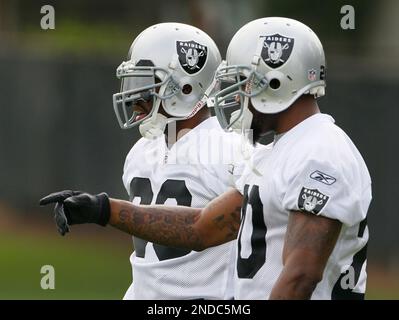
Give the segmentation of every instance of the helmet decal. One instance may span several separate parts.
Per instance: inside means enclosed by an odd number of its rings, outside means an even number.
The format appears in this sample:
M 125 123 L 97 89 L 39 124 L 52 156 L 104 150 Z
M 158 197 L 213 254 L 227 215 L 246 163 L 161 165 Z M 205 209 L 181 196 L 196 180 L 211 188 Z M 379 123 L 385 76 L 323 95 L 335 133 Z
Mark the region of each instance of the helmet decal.
M 315 69 L 312 69 L 308 70 L 308 80 L 311 81 L 315 81 L 317 78 L 317 73 Z
M 176 41 L 176 47 L 179 59 L 180 64 L 185 71 L 189 74 L 194 74 L 198 72 L 202 69 L 205 64 L 207 56 L 207 47 L 198 43 L 194 41 Z
M 285 37 L 278 34 L 264 36 L 265 39 L 263 45 L 261 56 L 267 65 L 272 68 L 276 68 L 282 66 L 288 59 L 291 54 L 294 44 L 294 38 Z

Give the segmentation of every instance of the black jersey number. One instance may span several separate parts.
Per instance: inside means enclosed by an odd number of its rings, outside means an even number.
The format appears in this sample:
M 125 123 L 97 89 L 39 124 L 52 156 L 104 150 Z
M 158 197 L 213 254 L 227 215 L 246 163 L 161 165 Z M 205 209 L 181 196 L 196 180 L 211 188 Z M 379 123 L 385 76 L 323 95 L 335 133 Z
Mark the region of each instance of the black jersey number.
M 263 215 L 263 205 L 260 199 L 259 190 L 259 186 L 253 185 L 249 193 L 249 185 L 244 185 L 244 196 L 242 210 L 241 226 L 237 243 L 238 247 L 237 266 L 237 273 L 239 278 L 252 279 L 264 264 L 266 259 L 266 238 L 267 229 Z M 250 204 L 252 208 L 252 225 L 251 246 L 252 252 L 248 258 L 241 258 L 241 241 L 243 227 L 245 223 L 247 208 Z
M 352 263 L 349 268 L 342 273 L 336 282 L 333 288 L 331 296 L 332 300 L 364 300 L 364 293 L 355 292 L 350 288 L 342 288 L 342 282 L 344 279 L 344 277 L 348 277 L 352 269 L 352 274 L 354 277 L 354 284 L 356 285 L 359 279 L 362 267 L 367 258 L 367 242 L 363 248 L 354 254 L 353 258 Z M 359 225 L 357 237 L 362 238 L 365 230 L 367 226 L 367 217 Z
M 146 178 L 134 177 L 130 184 L 130 201 L 137 197 L 140 197 L 140 204 L 147 205 L 151 204 L 153 197 L 153 193 L 150 180 Z M 144 258 L 145 248 L 148 242 L 137 237 L 133 237 L 135 250 L 138 257 Z
M 167 179 L 162 185 L 156 199 L 156 204 L 164 204 L 167 199 L 175 199 L 178 205 L 187 206 L 191 206 L 192 196 L 186 186 L 185 181 L 179 180 Z M 131 182 L 130 187 L 130 198 L 131 202 L 135 197 L 141 197 L 140 204 L 150 205 L 154 196 L 152 189 L 151 182 L 148 178 L 135 177 Z M 156 252 L 159 261 L 181 257 L 191 252 L 190 250 L 183 249 L 163 246 L 157 244 L 153 244 L 154 251 Z M 134 239 L 135 248 L 137 257 L 145 258 L 145 249 L 147 245 L 148 241 L 135 237 Z

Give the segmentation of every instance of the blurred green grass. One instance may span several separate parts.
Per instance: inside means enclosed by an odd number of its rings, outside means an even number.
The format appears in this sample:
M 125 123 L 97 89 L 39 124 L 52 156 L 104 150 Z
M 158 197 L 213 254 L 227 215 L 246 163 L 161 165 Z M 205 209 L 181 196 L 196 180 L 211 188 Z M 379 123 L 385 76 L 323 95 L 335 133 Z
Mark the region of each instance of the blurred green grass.
M 0 300 L 7 299 L 99 299 L 103 300 L 114 299 L 121 300 L 131 281 L 131 270 L 129 258 L 132 249 L 130 237 L 110 228 L 103 229 L 97 226 L 80 226 L 74 227 L 71 233 L 64 237 L 58 235 L 53 225 L 42 225 L 38 228 L 31 229 L 29 222 L 27 222 L 24 230 L 12 228 L 0 228 Z M 386 267 L 379 265 L 372 265 L 368 269 L 368 281 L 366 299 L 399 299 L 399 272 L 388 272 Z M 43 276 L 40 272 L 42 265 L 52 265 L 55 269 L 55 290 L 43 290 L 39 284 Z
M 6 235 L 2 234 L 0 238 L 0 299 L 121 299 L 131 282 L 131 271 L 127 252 L 118 248 L 118 242 L 113 247 L 112 243 L 104 244 L 102 240 L 98 245 L 91 239 L 87 241 L 48 237 L 38 237 L 33 235 L 25 236 Z M 43 276 L 40 272 L 42 265 L 52 265 L 55 270 L 55 290 L 43 290 L 40 285 L 40 281 Z
M 368 267 L 368 274 L 366 294 L 366 300 L 399 300 L 399 270 L 393 266 L 394 267 L 389 267 L 379 264 L 375 264 Z
M 385 288 L 377 286 L 378 287 L 371 286 L 369 285 L 366 292 L 366 300 L 398 300 L 399 298 L 399 293 L 398 289 L 393 289 Z

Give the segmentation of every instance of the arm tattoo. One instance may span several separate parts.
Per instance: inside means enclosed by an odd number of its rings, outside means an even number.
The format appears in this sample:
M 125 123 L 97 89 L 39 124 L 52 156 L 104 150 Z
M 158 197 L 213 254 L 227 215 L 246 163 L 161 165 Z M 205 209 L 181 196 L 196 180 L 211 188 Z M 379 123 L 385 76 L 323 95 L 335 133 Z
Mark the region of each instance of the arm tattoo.
M 133 206 L 122 204 L 118 211 L 118 215 L 117 220 L 113 224 L 116 228 L 146 240 L 168 246 L 201 250 L 203 244 L 200 236 L 193 226 L 200 217 L 201 209 L 182 207 L 146 206 Z
M 240 215 L 241 207 L 239 206 L 234 209 L 235 210 L 227 215 L 227 219 L 225 214 L 221 214 L 217 216 L 212 220 L 214 224 L 219 230 L 224 231 L 225 235 L 225 239 L 228 241 L 235 239 L 237 237 L 240 224 Z

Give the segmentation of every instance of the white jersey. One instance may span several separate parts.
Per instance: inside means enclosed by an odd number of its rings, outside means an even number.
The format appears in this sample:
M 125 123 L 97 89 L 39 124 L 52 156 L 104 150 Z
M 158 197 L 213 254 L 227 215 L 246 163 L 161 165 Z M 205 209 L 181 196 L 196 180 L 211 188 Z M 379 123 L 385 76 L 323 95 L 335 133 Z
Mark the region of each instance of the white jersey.
M 235 278 L 235 299 L 267 299 L 283 268 L 282 257 L 285 235 L 290 211 L 304 211 L 341 221 L 343 225 L 335 247 L 327 263 L 322 279 L 313 292 L 312 299 L 363 299 L 366 285 L 366 256 L 368 236 L 366 217 L 371 198 L 371 180 L 366 166 L 360 154 L 348 136 L 334 124 L 333 118 L 325 114 L 317 114 L 308 118 L 277 139 L 274 144 L 255 149 L 251 164 L 262 174 L 255 174 L 251 168 L 246 168 L 237 183 L 237 188 L 242 192 L 244 199 L 242 214 L 242 222 L 237 243 L 237 274 Z
M 154 204 L 181 205 L 201 208 L 206 206 L 208 202 L 235 185 L 241 162 L 239 150 L 241 136 L 235 134 L 225 133 L 220 127 L 215 117 L 213 117 L 206 120 L 186 134 L 168 150 L 163 136 L 153 140 L 142 138 L 133 146 L 126 159 L 123 176 L 123 182 L 131 200 L 136 204 Z M 233 279 L 235 248 L 234 241 L 199 252 L 167 247 L 149 242 L 133 237 L 135 249 L 130 258 L 133 271 L 133 282 L 123 299 L 228 299 L 233 297 Z

